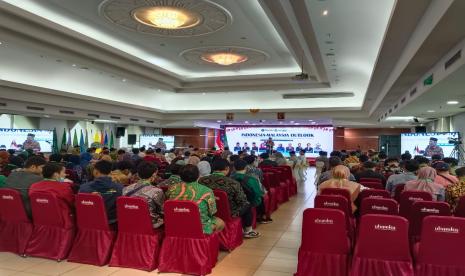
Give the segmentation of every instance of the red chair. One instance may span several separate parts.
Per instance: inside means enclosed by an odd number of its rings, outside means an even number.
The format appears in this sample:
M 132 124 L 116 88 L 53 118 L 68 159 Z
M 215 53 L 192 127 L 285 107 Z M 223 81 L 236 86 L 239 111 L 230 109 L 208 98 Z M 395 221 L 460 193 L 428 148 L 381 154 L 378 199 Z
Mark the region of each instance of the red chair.
M 408 219 L 410 215 L 410 211 L 412 204 L 416 201 L 432 201 L 432 196 L 430 193 L 422 191 L 403 191 L 400 197 L 400 208 L 399 212 L 401 216 Z
M 382 184 L 382 180 L 378 178 L 360 178 L 360 183 L 365 182 L 379 183 Z
M 285 165 L 279 167 L 285 172 L 286 178 L 290 183 L 289 192 L 289 196 L 293 196 L 297 194 L 297 184 L 296 180 L 293 176 L 292 169 L 290 166 Z
M 6 189 L 0 189 L 0 252 L 9 252 L 24 255 L 29 240 L 32 234 L 33 226 L 26 213 L 23 204 L 21 194 L 17 190 L 4 188 Z
M 353 217 L 352 210 L 351 196 L 349 191 L 345 189 L 333 188 L 326 188 L 322 190 L 321 191 L 321 195 L 339 195 L 343 197 L 347 200 L 348 204 L 348 208 L 350 211 L 348 215 L 350 216 L 348 217 Z
M 381 184 L 383 183 L 373 182 L 364 182 L 360 181 L 360 184 L 364 186 L 365 187 L 372 189 L 384 189 L 383 185 Z
M 455 210 L 454 211 L 454 215 L 458 217 L 464 217 L 465 219 L 465 196 L 463 196 L 460 198 Z
M 77 224 L 77 234 L 67 261 L 73 262 L 102 266 L 108 263 L 112 250 L 114 242 L 116 236 L 115 232 L 111 230 L 107 222 L 108 222 L 104 204 L 102 197 L 98 194 L 81 193 L 81 194 L 76 195 L 75 201 Z
M 360 211 L 360 216 L 371 214 L 395 215 L 398 215 L 399 211 L 399 207 L 397 202 L 395 200 L 388 198 L 380 198 L 366 197 L 366 198 L 362 200 Z
M 274 173 L 274 177 L 272 178 L 271 179 L 272 186 L 276 188 L 277 200 L 278 204 L 281 204 L 289 200 L 289 187 L 285 179 L 285 175 L 283 174 L 279 168 L 275 167 L 269 169 L 269 171 Z
M 395 193 L 394 198 L 395 200 L 400 203 L 400 199 L 401 195 L 404 190 L 405 186 L 405 184 L 399 184 L 395 186 L 394 195 Z
M 298 263 L 296 276 L 316 275 L 321 276 L 345 276 L 348 272 L 348 263 L 350 252 L 350 241 L 346 234 L 347 225 L 345 216 L 343 212 L 339 210 L 323 209 L 306 209 L 303 214 L 302 235 L 302 240 L 298 255 Z
M 196 202 L 186 201 L 182 201 L 170 200 L 165 202 L 164 206 L 165 218 L 165 230 L 166 236 L 163 242 L 160 257 L 159 272 L 167 272 L 187 274 L 204 275 L 209 274 L 217 262 L 219 247 L 218 233 L 207 235 L 203 233 L 199 210 Z
M 391 197 L 391 196 L 388 191 L 381 189 L 366 189 L 362 191 L 361 191 L 358 197 L 358 198 L 362 203 L 365 198 L 385 198 L 390 199 Z
M 66 213 L 59 207 L 58 200 L 53 194 L 40 192 L 30 193 L 30 200 L 31 204 L 34 228 L 26 250 L 26 255 L 37 257 L 42 257 L 60 261 L 66 259 L 72 246 L 75 235 L 74 222 L 74 218 L 69 209 Z
M 340 195 L 319 195 L 315 197 L 314 208 L 323 208 L 336 209 L 342 211 L 345 215 L 346 219 L 347 231 L 349 237 L 354 241 L 355 225 L 355 221 L 352 217 L 352 212 L 348 206 L 347 199 Z
M 465 275 L 465 264 L 463 254 L 463 250 L 465 247 L 465 218 L 432 216 L 424 218 L 421 236 L 421 241 L 418 246 L 418 251 L 416 261 L 416 276 L 450 276 Z
M 272 180 L 274 177 L 274 173 L 268 172 L 264 172 L 264 179 L 263 184 L 264 186 L 267 190 L 270 198 L 269 201 L 269 208 L 270 212 L 272 212 L 276 211 L 278 207 L 277 194 L 276 188 L 272 186 Z
M 153 229 L 152 221 L 147 201 L 143 198 L 137 197 L 130 197 L 121 196 L 117 200 L 118 233 L 109 265 L 110 266 L 133 268 L 142 270 L 151 271 L 157 268 L 162 238 L 163 240 L 163 232 L 157 229 Z
M 214 190 L 214 194 L 216 199 L 217 213 L 216 215 L 220 218 L 225 222 L 225 228 L 219 234 L 219 240 L 221 248 L 228 251 L 231 251 L 243 243 L 243 234 L 241 218 L 237 217 L 233 218 L 230 211 L 229 201 L 226 192 L 219 190 Z
M 423 220 L 425 217 L 433 215 L 436 216 L 451 216 L 450 205 L 444 202 L 426 201 L 417 201 L 412 204 L 410 211 L 409 220 L 410 225 L 409 230 L 410 237 L 412 238 L 412 241 L 416 241 L 419 239 L 421 232 Z
M 404 218 L 398 216 L 378 215 L 369 214 L 362 217 L 360 227 L 359 238 L 354 253 L 351 275 L 356 276 L 366 275 L 375 276 L 395 275 L 398 276 L 413 276 L 414 272 L 410 253 L 408 235 L 408 221 Z

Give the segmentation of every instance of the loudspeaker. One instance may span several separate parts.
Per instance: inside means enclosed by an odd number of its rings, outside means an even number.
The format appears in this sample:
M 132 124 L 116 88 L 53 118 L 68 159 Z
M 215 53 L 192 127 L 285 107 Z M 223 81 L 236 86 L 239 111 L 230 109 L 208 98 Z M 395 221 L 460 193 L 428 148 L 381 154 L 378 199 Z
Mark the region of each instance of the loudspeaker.
M 128 134 L 128 143 L 129 145 L 133 145 L 136 144 L 137 140 L 137 135 L 135 134 Z
M 427 132 L 426 129 L 426 127 L 424 126 L 416 126 L 415 129 L 415 133 L 423 133 Z
M 119 138 L 124 136 L 125 134 L 125 128 L 123 127 L 117 127 L 116 130 L 116 138 Z

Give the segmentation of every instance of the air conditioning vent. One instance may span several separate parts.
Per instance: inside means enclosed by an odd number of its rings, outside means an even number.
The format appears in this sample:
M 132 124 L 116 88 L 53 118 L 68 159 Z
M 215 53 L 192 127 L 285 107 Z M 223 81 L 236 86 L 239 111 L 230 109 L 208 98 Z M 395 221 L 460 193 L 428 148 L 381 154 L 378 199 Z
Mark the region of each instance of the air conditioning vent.
M 154 121 L 152 120 L 146 120 L 147 123 L 154 123 Z
M 286 94 L 282 95 L 283 99 L 299 99 L 318 98 L 334 98 L 349 97 L 353 97 L 355 93 L 349 92 L 336 92 L 334 93 L 311 93 L 291 94 Z
M 115 119 L 119 120 L 122 118 L 118 116 L 110 116 L 111 119 Z
M 395 104 L 394 109 L 397 109 L 398 108 L 398 104 Z
M 140 119 L 130 118 L 130 121 L 138 122 L 139 120 Z
M 416 94 L 417 90 L 417 88 L 415 88 L 411 91 L 410 92 L 409 96 L 410 94 L 410 98 L 411 97 Z
M 0 106 L 4 106 L 3 107 L 8 105 L 5 103 L 0 103 Z
M 462 106 L 459 108 L 464 109 L 465 109 L 465 106 Z
M 100 118 L 100 115 L 96 114 L 89 113 L 87 116 L 96 118 Z
M 461 50 L 458 51 L 458 52 L 447 61 L 445 63 L 445 69 L 447 69 L 451 66 L 457 61 L 461 58 Z
M 42 111 L 46 110 L 45 109 L 41 107 L 27 106 L 26 108 L 29 110 Z
M 405 103 L 406 99 L 405 97 L 401 99 L 401 104 Z
M 73 111 L 63 110 L 59 110 L 59 113 L 64 114 L 75 114 L 75 112 Z

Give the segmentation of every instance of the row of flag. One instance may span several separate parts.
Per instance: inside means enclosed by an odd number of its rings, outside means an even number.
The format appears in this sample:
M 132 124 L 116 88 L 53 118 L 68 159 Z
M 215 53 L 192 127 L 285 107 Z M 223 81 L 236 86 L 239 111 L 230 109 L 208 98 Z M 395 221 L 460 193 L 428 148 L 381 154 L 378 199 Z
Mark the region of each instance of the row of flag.
M 90 137 L 94 137 L 93 138 L 90 145 L 89 142 L 89 134 L 87 130 L 80 130 L 80 137 L 78 140 L 78 133 L 76 129 L 74 131 L 73 139 L 71 133 L 71 129 L 66 130 L 64 127 L 63 135 L 61 140 L 61 144 L 58 143 L 58 140 L 56 128 L 55 127 L 53 134 L 53 152 L 56 153 L 60 152 L 58 146 L 61 145 L 61 150 L 65 149 L 66 150 L 71 147 L 80 146 L 80 152 L 85 152 L 93 143 L 98 144 L 112 148 L 114 145 L 114 138 L 113 131 L 110 131 L 110 135 L 106 130 L 96 131 L 94 135 L 91 129 Z

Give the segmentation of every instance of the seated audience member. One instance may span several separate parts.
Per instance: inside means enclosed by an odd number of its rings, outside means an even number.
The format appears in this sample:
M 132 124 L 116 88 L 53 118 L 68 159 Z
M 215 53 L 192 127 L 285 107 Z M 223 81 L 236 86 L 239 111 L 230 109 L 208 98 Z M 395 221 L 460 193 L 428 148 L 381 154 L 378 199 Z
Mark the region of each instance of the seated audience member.
M 459 181 L 459 182 L 452 185 L 447 186 L 446 191 L 446 199 L 449 204 L 450 204 L 452 211 L 453 209 L 454 211 L 457 206 L 458 202 L 461 197 L 465 196 L 465 167 L 460 167 L 462 168 L 456 169 L 456 176 L 458 177 Z
M 163 153 L 163 152 L 162 148 L 156 148 L 155 151 L 155 156 L 160 160 L 163 162 L 167 162 L 167 161 Z
M 0 188 L 4 188 L 5 184 L 6 186 L 5 180 L 6 182 L 6 176 L 2 175 L 0 175 Z
M 144 158 L 146 154 L 146 150 L 145 146 L 143 146 L 139 148 L 139 154 L 138 152 L 139 157 L 143 159 Z
M 458 160 L 456 158 L 446 157 L 447 158 L 443 158 L 443 161 L 448 164 L 449 164 L 449 173 L 452 175 L 456 176 L 456 171 L 458 164 Z
M 63 155 L 56 153 L 50 155 L 48 160 L 50 161 L 48 162 L 62 163 L 63 161 Z
M 440 162 L 442 159 L 442 155 L 438 154 L 435 154 L 431 156 L 431 166 L 434 167 L 434 165 L 436 162 Z
M 324 164 L 324 166 L 322 172 L 328 170 L 329 166 L 329 161 L 327 156 L 327 152 L 325 151 L 319 151 L 319 156 L 314 160 L 317 162 L 323 162 Z M 305 157 L 305 153 L 303 153 L 304 158 Z M 302 156 L 302 152 L 300 155 Z
M 344 162 L 345 164 L 346 165 L 350 167 L 354 166 L 360 163 L 360 161 L 357 155 L 357 153 L 356 151 L 352 151 L 349 156 L 350 157 L 346 158 Z
M 161 166 L 162 164 L 161 160 L 155 156 L 155 151 L 151 148 L 147 150 L 144 157 L 143 158 L 144 161 L 148 162 L 152 162 L 156 164 L 157 166 Z
M 250 176 L 246 174 L 247 162 L 243 160 L 236 160 L 234 164 L 235 169 L 235 173 L 230 177 L 232 178 L 241 184 L 241 186 L 246 195 L 248 201 L 251 205 L 251 207 L 256 207 L 257 215 L 257 221 L 260 223 L 268 223 L 273 221 L 270 219 L 266 219 L 265 206 L 263 201 L 263 197 L 265 193 L 265 191 L 257 178 Z M 246 234 L 253 230 L 250 225 L 249 227 L 244 228 L 244 233 Z
M 144 198 L 147 202 L 149 207 L 150 214 L 152 218 L 152 223 L 154 228 L 158 228 L 163 225 L 163 206 L 165 199 L 163 190 L 159 188 L 152 185 L 157 176 L 157 166 L 153 163 L 145 162 L 141 162 L 137 168 L 137 173 L 140 179 L 137 183 L 128 186 L 123 189 L 123 195 L 130 197 L 140 197 Z
M 445 190 L 443 186 L 439 184 L 434 182 L 437 175 L 436 170 L 430 167 L 423 167 L 418 170 L 417 180 L 412 180 L 407 182 L 405 186 L 404 191 L 412 190 L 417 191 L 424 191 L 430 193 L 435 201 L 445 201 Z
M 125 186 L 131 184 L 130 180 L 132 176 L 132 171 L 134 170 L 134 166 L 132 162 L 128 161 L 121 161 L 117 163 L 116 164 L 116 169 L 114 170 L 110 173 L 110 177 L 112 178 L 112 182 L 121 184 L 121 185 Z
M 57 198 L 61 213 L 63 218 L 70 216 L 74 207 L 74 195 L 72 187 L 72 182 L 66 179 L 65 168 L 62 164 L 52 162 L 45 164 L 42 170 L 42 174 L 45 180 L 40 181 L 31 185 L 29 191 L 29 195 L 35 192 L 42 192 L 52 194 Z M 69 222 L 71 220 L 64 220 L 65 222 Z
M 263 153 L 259 155 L 261 156 L 262 162 L 261 161 L 260 165 L 265 166 L 270 166 L 275 167 L 279 165 L 274 161 L 270 159 L 270 155 L 267 153 Z
M 401 159 L 402 163 L 406 161 L 408 161 L 412 159 L 412 155 L 408 152 L 405 152 L 405 153 L 401 155 Z
M 29 190 L 31 185 L 40 181 L 43 180 L 42 174 L 42 170 L 47 161 L 43 158 L 38 156 L 30 156 L 26 161 L 24 165 L 24 169 L 17 170 L 12 172 L 5 181 L 5 188 L 10 188 L 18 190 L 21 194 L 22 200 L 27 214 L 31 217 L 31 209 L 29 199 Z
M 207 176 L 211 174 L 211 166 L 209 162 L 207 161 L 201 161 L 197 164 L 198 170 L 199 168 L 200 177 L 202 177 Z
M 279 167 L 280 166 L 287 165 L 287 161 L 281 152 L 276 152 L 275 155 L 274 153 L 275 161 Z
M 196 156 L 191 154 L 191 157 L 190 155 L 187 161 L 187 164 L 192 164 L 190 165 L 198 166 L 196 165 L 200 162 L 200 158 Z
M 109 224 L 115 223 L 117 219 L 116 212 L 116 199 L 122 195 L 123 185 L 116 183 L 114 183 L 109 175 L 110 175 L 112 167 L 112 163 L 104 160 L 100 160 L 95 164 L 92 172 L 94 177 L 93 181 L 86 183 L 80 186 L 79 192 L 84 193 L 91 193 L 100 194 L 103 198 L 108 218 Z
M 250 204 L 247 199 L 247 197 L 239 182 L 227 176 L 230 170 L 229 161 L 222 159 L 216 159 L 212 165 L 212 169 L 213 173 L 209 176 L 203 177 L 199 179 L 199 183 L 208 187 L 213 190 L 218 189 L 227 193 L 232 215 L 234 217 L 242 217 L 243 227 L 249 229 L 252 225 L 252 212 Z M 255 237 L 259 234 L 251 231 L 247 237 Z
M 359 183 L 361 178 L 372 178 L 381 180 L 383 184 L 384 184 L 386 180 L 384 176 L 378 172 L 376 172 L 376 163 L 369 161 L 367 161 L 363 163 L 363 170 L 354 176 Z
M 332 178 L 320 184 L 318 188 L 318 193 L 321 194 L 321 191 L 327 188 L 336 188 L 345 189 L 349 191 L 351 195 L 352 207 L 352 212 L 355 212 L 357 208 L 354 203 L 357 198 L 360 191 L 361 185 L 355 182 L 349 181 L 350 173 L 349 168 L 343 165 L 339 165 L 334 168 L 332 174 Z
M 182 181 L 179 174 L 181 169 L 184 166 L 176 163 L 169 165 L 166 169 L 165 174 L 169 175 L 169 178 L 164 180 L 156 185 L 159 187 L 168 187 L 175 184 L 181 183 Z
M 420 168 L 427 167 L 431 164 L 430 163 L 429 159 L 423 156 L 419 155 L 418 155 L 414 157 L 414 161 L 415 159 L 418 163 Z
M 459 181 L 457 177 L 449 173 L 449 164 L 446 163 L 441 161 L 438 161 L 432 165 L 434 169 L 435 167 L 437 175 L 434 181 L 434 182 L 439 184 L 443 186 L 444 187 L 455 184 Z
M 227 160 L 232 153 L 229 148 L 230 147 L 225 147 L 223 153 L 222 151 L 221 156 L 222 158 Z
M 390 176 L 389 177 L 386 182 L 386 190 L 390 192 L 391 196 L 395 197 L 395 192 L 396 186 L 400 184 L 404 184 L 409 181 L 414 180 L 418 179 L 417 178 L 416 174 L 419 169 L 419 165 L 417 161 L 415 160 L 409 160 L 404 162 L 403 166 L 404 168 L 403 173 L 399 174 L 394 174 Z
M 250 155 L 245 157 L 244 156 L 244 161 L 248 162 L 247 163 L 246 174 L 256 177 L 261 183 L 263 180 L 263 171 L 256 166 L 256 156 Z
M 321 174 L 319 179 L 318 182 L 318 186 L 322 183 L 332 178 L 333 171 L 335 167 L 339 165 L 343 165 L 343 164 L 342 160 L 338 157 L 337 156 L 333 156 L 329 158 L 329 170 L 326 171 Z M 349 179 L 351 181 L 356 182 L 356 179 L 353 174 L 350 174 Z
M 396 157 L 389 157 L 389 158 L 385 160 L 384 174 L 389 176 L 393 174 L 398 174 L 402 173 L 402 168 L 400 167 L 400 163 L 398 158 Z
M 167 199 L 174 200 L 187 200 L 196 202 L 199 208 L 201 220 L 203 227 L 203 232 L 206 234 L 211 234 L 216 231 L 220 231 L 224 229 L 224 223 L 220 218 L 213 216 L 217 213 L 215 196 L 212 189 L 198 183 L 197 181 L 199 177 L 199 171 L 197 167 L 193 165 L 185 165 L 180 171 L 180 176 L 183 182 L 177 184 L 171 185 L 167 193 Z

